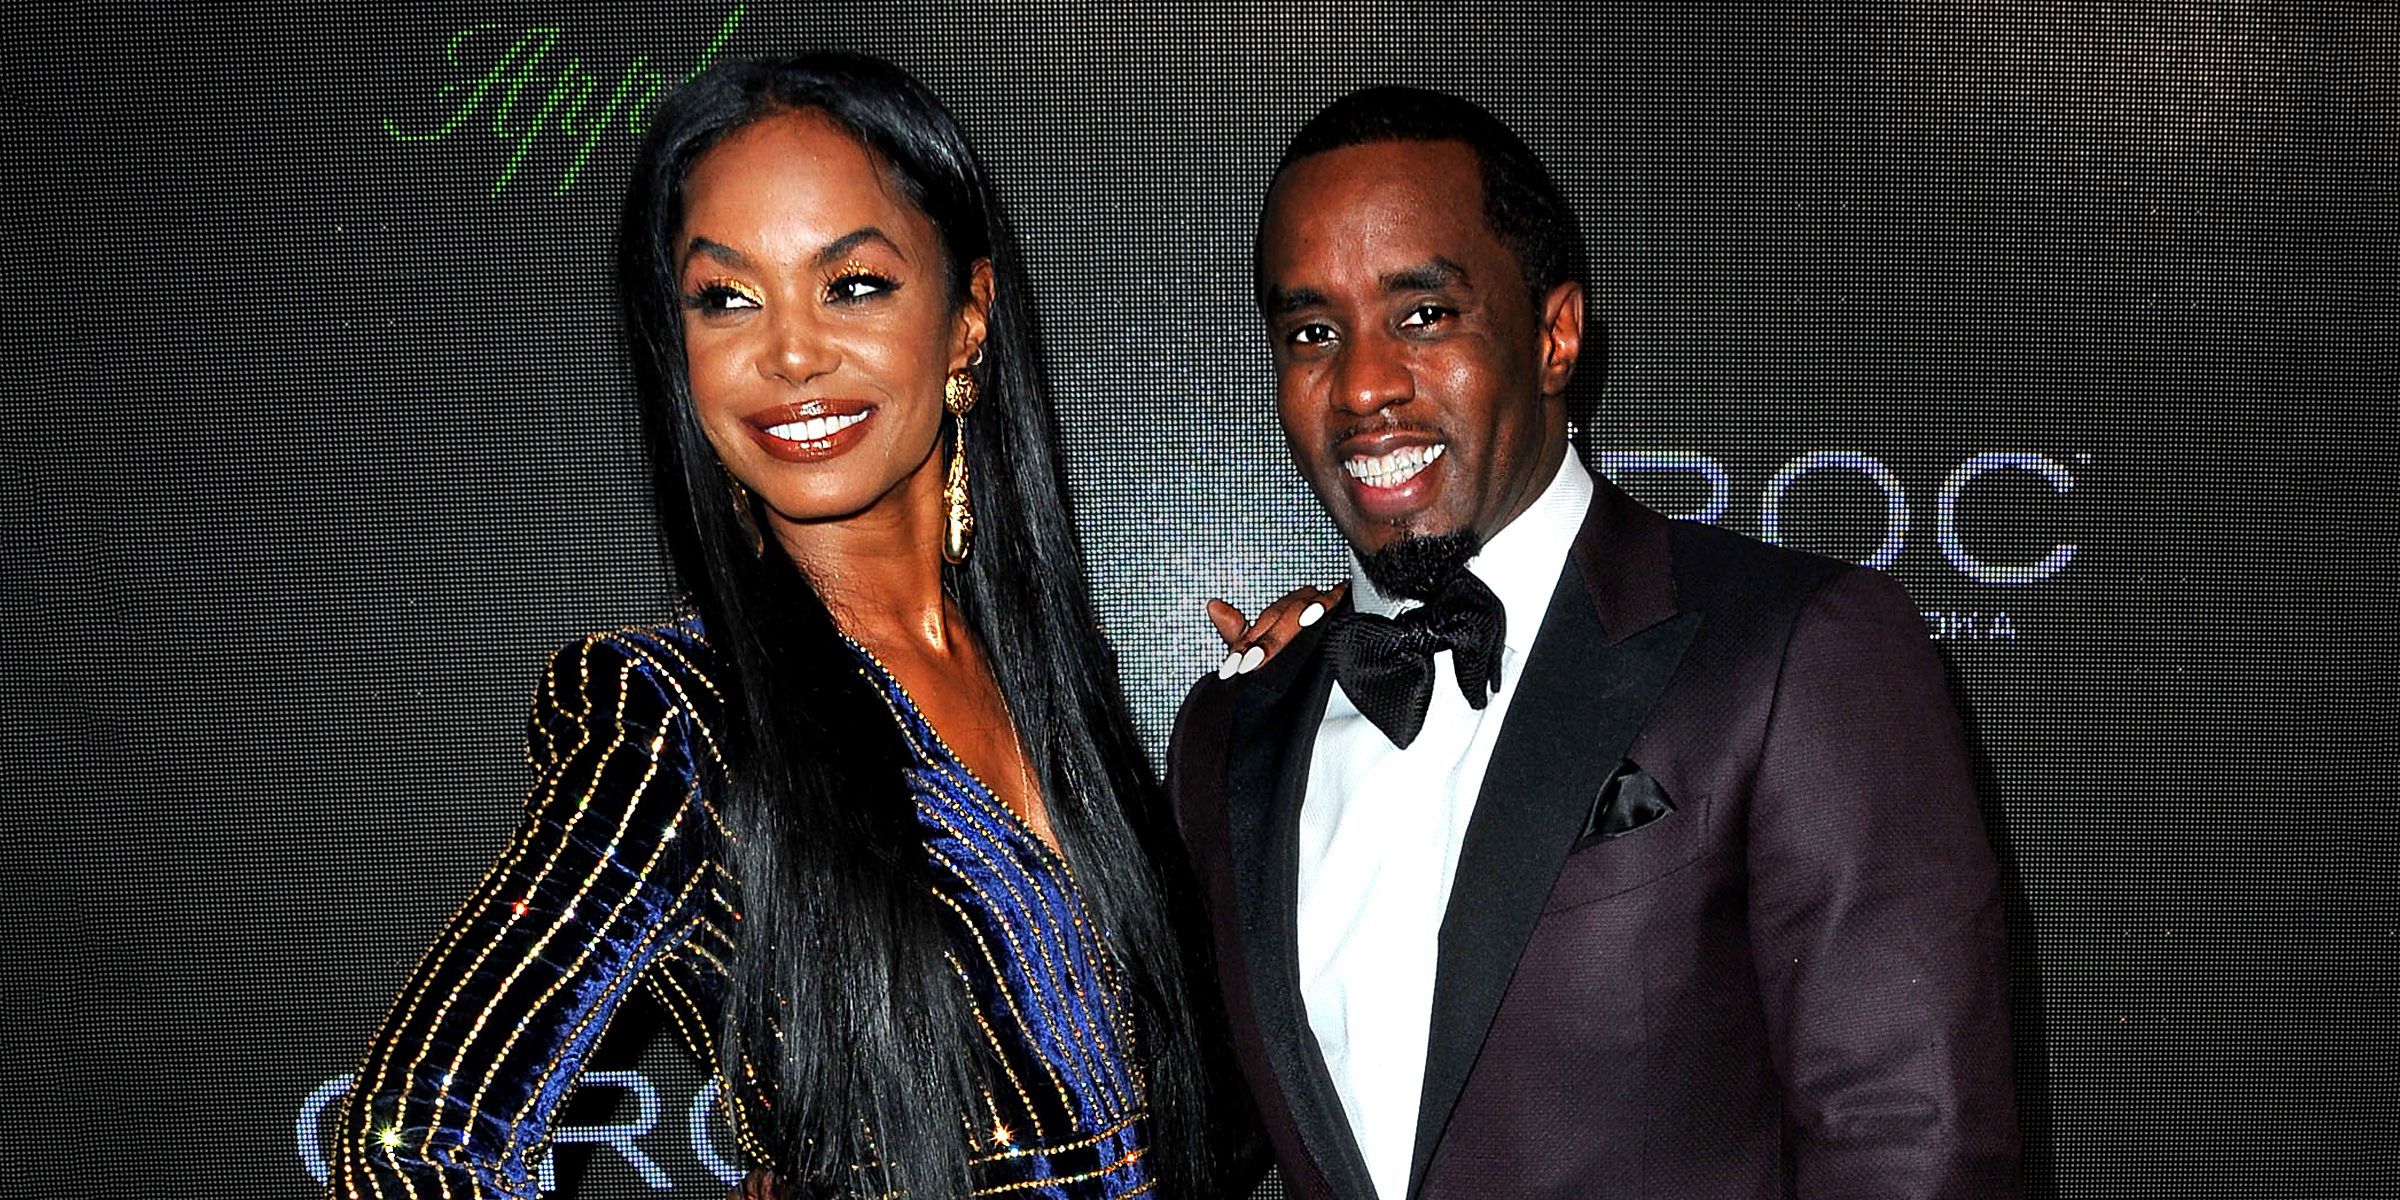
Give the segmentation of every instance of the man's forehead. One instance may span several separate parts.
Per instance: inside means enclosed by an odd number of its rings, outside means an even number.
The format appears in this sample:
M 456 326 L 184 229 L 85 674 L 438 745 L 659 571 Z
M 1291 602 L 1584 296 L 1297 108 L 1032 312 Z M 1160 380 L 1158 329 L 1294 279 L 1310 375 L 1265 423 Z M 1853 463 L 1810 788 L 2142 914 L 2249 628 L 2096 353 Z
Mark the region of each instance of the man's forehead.
M 1419 277 L 1438 272 L 1462 281 L 1468 264 L 1487 253 L 1505 252 L 1484 221 L 1480 176 L 1472 148 L 1459 141 L 1386 141 L 1343 147 L 1295 161 L 1279 176 L 1269 198 L 1260 232 L 1261 284 L 1269 288 L 1312 288 L 1320 275 L 1367 276 L 1424 287 Z
M 1342 146 L 1295 160 L 1278 173 L 1269 194 L 1267 207 L 1270 220 L 1321 215 L 1329 208 L 1408 199 L 1439 201 L 1446 205 L 1470 194 L 1479 202 L 1481 193 L 1480 164 L 1473 148 L 1461 140 L 1384 140 Z

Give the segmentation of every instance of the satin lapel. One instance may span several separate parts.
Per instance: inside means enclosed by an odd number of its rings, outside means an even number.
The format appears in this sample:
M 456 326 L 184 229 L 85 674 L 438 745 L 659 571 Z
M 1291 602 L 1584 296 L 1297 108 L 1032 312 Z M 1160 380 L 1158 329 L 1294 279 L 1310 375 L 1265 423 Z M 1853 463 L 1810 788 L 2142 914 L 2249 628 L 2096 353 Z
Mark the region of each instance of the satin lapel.
M 1439 941 L 1429 1044 L 1409 1190 L 1415 1196 L 1539 914 L 1594 798 L 1633 741 L 1653 704 L 1680 662 L 1701 618 L 1690 612 L 1656 622 L 1613 644 L 1607 637 L 1583 571 L 1563 570 L 1485 774 L 1465 838 Z
M 1295 640 L 1258 680 L 1248 681 L 1237 696 L 1229 749 L 1227 811 L 1247 980 L 1262 1041 L 1284 1093 L 1289 1112 L 1320 1173 L 1338 1196 L 1368 1200 L 1374 1196 L 1371 1180 L 1309 1024 L 1299 982 L 1296 915 L 1298 826 L 1316 735 L 1333 684 L 1330 663 L 1318 650 L 1321 637 L 1303 644 Z M 1291 671 L 1273 671 L 1295 656 Z

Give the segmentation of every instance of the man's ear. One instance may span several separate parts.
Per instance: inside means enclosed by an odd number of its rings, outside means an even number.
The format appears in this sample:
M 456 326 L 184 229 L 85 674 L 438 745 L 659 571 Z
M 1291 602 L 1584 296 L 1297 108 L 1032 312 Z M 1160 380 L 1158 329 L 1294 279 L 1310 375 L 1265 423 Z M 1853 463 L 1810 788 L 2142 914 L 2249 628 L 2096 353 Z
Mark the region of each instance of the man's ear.
M 1581 353 L 1584 324 L 1584 294 L 1580 283 L 1570 279 L 1555 286 L 1542 299 L 1537 316 L 1540 327 L 1540 365 L 1542 394 L 1547 398 L 1563 395 L 1574 373 Z
M 951 370 L 964 369 L 981 356 L 988 334 L 990 308 L 993 302 L 994 276 L 989 259 L 979 259 L 971 266 L 967 292 L 959 307 L 956 332 L 951 358 Z

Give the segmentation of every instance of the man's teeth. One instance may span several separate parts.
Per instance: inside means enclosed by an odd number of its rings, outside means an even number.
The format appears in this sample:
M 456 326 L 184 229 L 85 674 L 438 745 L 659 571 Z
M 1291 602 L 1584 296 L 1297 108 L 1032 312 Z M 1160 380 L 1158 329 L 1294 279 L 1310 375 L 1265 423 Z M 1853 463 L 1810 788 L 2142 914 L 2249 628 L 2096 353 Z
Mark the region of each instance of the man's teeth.
M 868 414 L 863 412 L 839 416 L 818 417 L 772 426 L 766 430 L 770 435 L 783 440 L 806 442 L 822 440 L 841 430 L 864 420 Z
M 1399 449 L 1377 457 L 1354 456 L 1343 464 L 1350 475 L 1371 487 L 1382 488 L 1397 487 L 1411 479 L 1443 454 L 1446 448 L 1443 443 L 1427 446 L 1413 446 Z

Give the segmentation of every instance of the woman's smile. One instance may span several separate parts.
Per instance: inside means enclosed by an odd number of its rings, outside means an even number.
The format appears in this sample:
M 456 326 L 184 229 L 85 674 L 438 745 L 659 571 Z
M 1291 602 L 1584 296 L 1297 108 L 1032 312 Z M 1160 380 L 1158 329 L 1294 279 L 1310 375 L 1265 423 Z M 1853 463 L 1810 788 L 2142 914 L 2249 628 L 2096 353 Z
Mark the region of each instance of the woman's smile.
M 799 403 L 762 411 L 743 419 L 761 448 L 769 455 L 787 462 L 822 462 L 850 451 L 865 440 L 869 432 L 865 427 L 876 414 L 875 406 L 850 399 Z
M 730 135 L 699 159 L 686 182 L 681 238 L 684 341 L 694 412 L 727 471 L 760 499 L 768 525 L 789 535 L 871 514 L 934 529 L 942 500 L 945 378 L 968 363 L 984 334 L 981 290 L 963 285 L 931 220 L 891 186 L 882 163 L 852 135 L 818 112 L 771 115 Z

